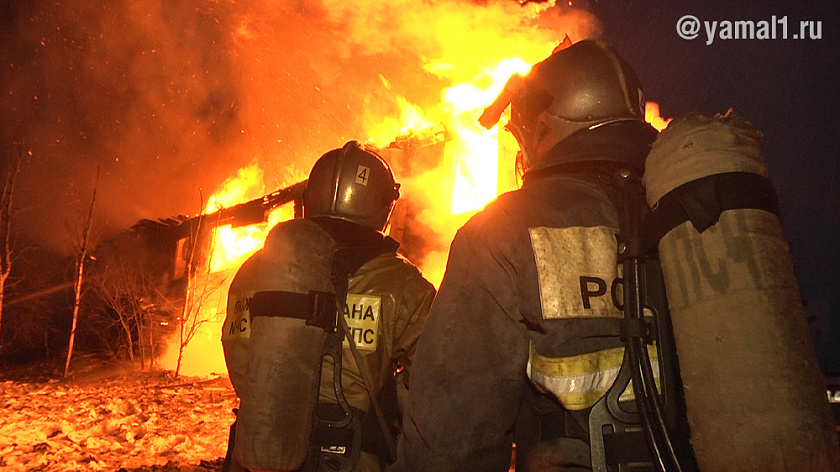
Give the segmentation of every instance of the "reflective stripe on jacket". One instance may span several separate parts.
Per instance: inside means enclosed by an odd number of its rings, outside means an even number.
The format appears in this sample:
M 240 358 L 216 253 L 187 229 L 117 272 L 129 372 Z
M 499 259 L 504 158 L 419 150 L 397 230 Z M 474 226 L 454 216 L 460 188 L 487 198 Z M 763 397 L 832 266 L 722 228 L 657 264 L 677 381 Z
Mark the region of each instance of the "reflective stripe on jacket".
M 573 356 L 556 358 L 540 355 L 531 342 L 527 373 L 532 382 L 541 390 L 553 394 L 568 410 L 581 410 L 592 407 L 607 391 L 612 385 L 617 377 L 624 355 L 624 346 Z M 648 346 L 648 351 L 657 385 L 659 385 L 659 370 L 657 358 L 657 350 L 655 346 Z M 635 399 L 631 383 L 619 398 L 624 402 Z

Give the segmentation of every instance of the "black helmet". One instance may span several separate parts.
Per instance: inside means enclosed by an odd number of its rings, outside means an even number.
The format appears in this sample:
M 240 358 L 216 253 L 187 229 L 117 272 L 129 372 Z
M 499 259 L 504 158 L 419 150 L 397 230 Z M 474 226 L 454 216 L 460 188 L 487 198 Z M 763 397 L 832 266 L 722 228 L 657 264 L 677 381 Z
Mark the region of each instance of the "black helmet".
M 372 150 L 356 141 L 349 141 L 343 148 L 331 150 L 319 158 L 311 170 L 303 197 L 304 207 L 304 218 L 327 217 L 353 222 L 383 232 L 387 226 L 394 203 L 399 197 L 399 186 L 387 162 Z
M 638 132 L 648 146 L 655 137 L 655 130 L 644 122 L 644 102 L 639 82 L 633 70 L 603 41 L 585 40 L 563 48 L 559 47 L 547 58 L 534 66 L 526 77 L 507 82 L 514 90 L 506 90 L 511 106 L 511 118 L 506 128 L 516 137 L 521 149 L 523 162 L 527 170 L 535 170 L 573 161 L 588 160 L 577 153 L 547 157 L 559 143 L 578 131 L 585 132 L 601 128 L 620 129 L 622 134 Z M 620 156 L 611 159 L 624 162 L 628 157 Z M 640 162 L 625 162 L 639 167 Z

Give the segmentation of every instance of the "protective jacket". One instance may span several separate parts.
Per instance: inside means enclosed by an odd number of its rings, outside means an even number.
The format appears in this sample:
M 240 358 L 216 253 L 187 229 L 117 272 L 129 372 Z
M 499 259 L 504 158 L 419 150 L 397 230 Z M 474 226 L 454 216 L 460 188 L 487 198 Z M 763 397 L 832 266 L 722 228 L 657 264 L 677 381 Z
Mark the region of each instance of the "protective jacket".
M 362 232 L 353 236 L 341 231 L 335 225 L 321 224 L 336 245 L 336 258 L 346 261 L 351 272 L 348 281 L 347 300 L 343 315 L 363 359 L 374 394 L 379 394 L 385 384 L 393 378 L 395 365 L 403 369 L 401 378 L 407 385 L 409 372 L 417 341 L 436 290 L 414 265 L 396 253 L 398 243 L 373 231 L 355 228 Z M 228 317 L 224 324 L 223 343 L 231 378 L 238 395 L 244 399 L 249 397 L 248 389 L 261 388 L 247 382 L 249 340 L 252 336 L 248 301 L 256 290 L 252 284 L 260 285 L 253 267 L 261 262 L 259 253 L 243 265 L 232 284 L 228 305 Z M 349 406 L 363 415 L 370 410 L 371 402 L 356 363 L 345 339 L 341 376 L 342 387 Z M 325 407 L 329 417 L 329 408 L 336 405 L 332 359 L 326 356 L 321 365 L 320 391 L 317 395 L 319 410 Z M 379 458 L 364 455 L 354 470 L 380 470 Z M 298 228 L 311 232 L 312 222 L 301 221 L 290 224 L 282 223 L 285 232 L 294 232 Z M 249 430 L 237 427 L 237 449 L 248 441 Z M 289 398 L 280 402 L 307 404 L 307 399 Z M 365 432 L 379 433 L 377 424 L 375 418 Z M 284 268 L 275 261 L 274 271 L 283 272 Z M 347 230 L 349 224 L 342 224 L 340 229 Z M 299 431 L 300 425 L 288 425 Z M 301 265 L 291 269 L 306 270 Z M 296 432 L 303 438 L 307 433 Z M 284 454 L 278 449 L 276 454 Z
M 567 411 L 586 411 L 608 388 L 621 361 L 619 333 L 623 295 L 617 260 L 618 220 L 608 179 L 596 173 L 543 172 L 529 176 L 521 189 L 500 196 L 459 230 L 451 245 L 447 269 L 418 348 L 397 462 L 392 470 L 461 470 L 506 471 L 510 468 L 512 443 L 520 418 L 533 409 L 530 396 L 557 409 L 561 403 Z M 581 441 L 569 461 L 585 467 L 589 457 L 585 437 L 586 421 L 578 421 Z
M 345 305 L 344 315 L 357 347 L 364 357 L 374 390 L 378 392 L 393 373 L 393 366 L 400 366 L 402 379 L 407 383 L 411 364 L 421 332 L 436 290 L 408 260 L 392 251 L 371 259 L 356 271 L 349 280 L 347 301 Z M 349 350 L 349 342 L 344 340 L 342 379 L 344 394 L 351 406 L 366 412 L 370 409 L 370 401 L 358 369 Z M 322 368 L 320 402 L 335 403 L 335 397 L 332 387 L 332 361 L 327 357 Z

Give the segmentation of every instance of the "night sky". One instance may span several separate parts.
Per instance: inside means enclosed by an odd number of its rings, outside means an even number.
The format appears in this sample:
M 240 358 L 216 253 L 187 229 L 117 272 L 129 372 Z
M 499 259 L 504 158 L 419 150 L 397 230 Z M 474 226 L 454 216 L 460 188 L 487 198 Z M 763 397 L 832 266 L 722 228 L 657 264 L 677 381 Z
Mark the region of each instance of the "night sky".
M 384 19 L 335 15 L 318 2 L 117 2 L 0 0 L 0 139 L 4 158 L 16 149 L 24 150 L 18 206 L 22 238 L 66 249 L 68 215 L 83 214 L 98 165 L 103 170 L 99 219 L 111 228 L 124 228 L 138 220 L 199 211 L 201 199 L 225 178 L 252 161 L 276 170 L 265 178 L 268 191 L 303 174 L 320 153 L 358 135 L 366 120 L 356 111 L 392 112 L 391 90 L 406 90 L 407 98 L 422 106 L 443 80 L 422 68 L 423 17 L 397 18 L 416 31 L 407 40 L 371 26 Z M 603 35 L 638 72 L 648 99 L 660 103 L 662 117 L 673 117 L 692 111 L 723 113 L 732 106 L 765 132 L 765 156 L 772 181 L 779 195 L 783 228 L 789 239 L 820 362 L 827 373 L 840 374 L 840 233 L 840 18 L 836 2 L 692 2 L 583 0 L 572 4 L 595 15 Z M 790 36 L 800 20 L 822 21 L 822 40 L 721 40 L 706 45 L 705 30 L 693 41 L 678 37 L 675 24 L 686 14 L 703 20 L 760 21 L 787 16 Z M 382 3 L 381 15 L 396 14 L 402 2 Z M 520 28 L 503 34 L 529 34 Z M 261 70 L 257 64 L 281 64 Z M 387 84 L 378 74 L 388 70 Z
M 796 271 L 819 358 L 826 373 L 840 374 L 840 245 L 837 240 L 840 233 L 840 58 L 840 19 L 837 2 L 669 2 L 647 1 L 613 2 L 602 1 L 583 2 L 602 23 L 604 35 L 636 69 L 648 98 L 659 103 L 662 117 L 675 117 L 687 112 L 724 113 L 731 107 L 747 117 L 765 133 L 764 152 L 770 176 L 779 197 L 782 226 L 790 242 Z M 676 23 L 683 15 L 692 15 L 701 20 L 736 20 L 771 21 L 771 16 L 788 17 L 789 36 L 794 33 L 791 25 L 802 20 L 822 20 L 822 40 L 715 40 L 708 46 L 705 29 L 692 41 L 677 36 Z

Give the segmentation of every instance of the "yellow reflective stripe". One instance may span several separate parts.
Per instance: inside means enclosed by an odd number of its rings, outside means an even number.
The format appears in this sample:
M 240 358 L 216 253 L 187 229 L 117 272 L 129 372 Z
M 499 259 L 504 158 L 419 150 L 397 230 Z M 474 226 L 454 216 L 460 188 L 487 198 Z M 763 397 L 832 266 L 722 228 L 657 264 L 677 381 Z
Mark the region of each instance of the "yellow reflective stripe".
M 651 365 L 653 372 L 654 378 L 654 382 L 656 386 L 658 392 L 661 392 L 661 382 L 659 374 L 659 370 L 658 361 L 651 359 Z M 632 380 L 619 398 L 619 401 L 630 401 L 635 400 L 635 395 L 634 393 Z
M 623 359 L 624 347 L 619 347 L 573 356 L 556 358 L 541 355 L 536 350 L 533 341 L 530 345 L 530 360 L 535 369 L 547 375 L 554 377 L 568 377 L 589 374 L 599 371 L 620 367 Z
M 607 371 L 603 371 L 590 375 L 576 376 L 572 378 L 560 378 L 548 376 L 533 369 L 529 370 L 529 376 L 534 383 L 543 390 L 555 395 L 565 408 L 572 410 L 579 410 L 584 409 L 592 405 L 600 399 L 613 383 L 617 375 L 618 368 Z
M 533 341 L 530 346 L 530 352 L 527 373 L 532 382 L 540 388 L 555 395 L 568 410 L 580 410 L 590 407 L 602 397 L 614 382 L 617 377 L 624 355 L 624 347 L 619 347 L 573 356 L 558 358 L 544 356 L 536 352 Z M 655 346 L 647 346 L 657 384 L 659 387 L 658 374 L 657 350 Z M 625 400 L 633 399 L 632 386 L 628 386 L 620 399 Z

